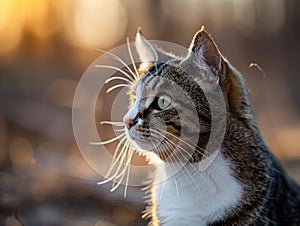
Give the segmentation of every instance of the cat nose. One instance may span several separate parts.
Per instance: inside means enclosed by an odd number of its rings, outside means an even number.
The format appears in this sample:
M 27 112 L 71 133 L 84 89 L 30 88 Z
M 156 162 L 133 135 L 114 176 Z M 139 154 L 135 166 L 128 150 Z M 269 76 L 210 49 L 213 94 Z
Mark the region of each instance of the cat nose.
M 129 129 L 137 123 L 137 120 L 136 120 L 128 119 L 130 120 L 125 120 L 124 122 L 125 126 Z

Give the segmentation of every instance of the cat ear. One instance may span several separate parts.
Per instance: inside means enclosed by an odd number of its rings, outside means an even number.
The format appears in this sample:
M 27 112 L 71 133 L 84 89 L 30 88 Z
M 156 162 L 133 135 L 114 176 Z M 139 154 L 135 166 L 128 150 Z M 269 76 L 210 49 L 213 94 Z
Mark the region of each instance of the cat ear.
M 142 63 L 146 63 L 155 62 L 158 60 L 158 56 L 157 51 L 151 43 L 143 37 L 140 26 L 137 31 L 135 43 L 136 49 L 140 59 Z
M 172 59 L 179 59 L 178 57 L 172 54 L 168 53 L 167 53 L 161 49 L 154 46 L 142 35 L 141 28 L 139 27 L 137 31 L 135 43 L 136 49 L 139 57 L 142 63 L 142 65 L 144 65 L 155 62 L 166 62 Z
M 203 65 L 203 60 L 205 63 L 215 75 L 217 75 L 221 81 L 223 80 L 225 75 L 224 71 L 223 58 L 217 46 L 214 42 L 210 34 L 206 32 L 206 31 L 203 25 L 202 28 L 194 35 L 193 40 L 190 46 L 191 56 L 188 56 L 193 58 L 193 62 L 199 65 Z

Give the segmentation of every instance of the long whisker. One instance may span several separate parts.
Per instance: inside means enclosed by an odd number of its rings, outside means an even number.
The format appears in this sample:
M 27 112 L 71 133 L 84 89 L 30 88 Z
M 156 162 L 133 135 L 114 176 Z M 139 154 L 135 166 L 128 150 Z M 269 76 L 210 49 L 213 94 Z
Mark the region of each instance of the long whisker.
M 160 194 L 159 199 L 161 199 L 163 194 L 165 183 L 165 182 L 164 180 L 162 185 Z M 159 151 L 163 156 L 164 158 L 165 156 L 164 151 L 162 147 L 157 146 L 156 148 L 158 149 L 158 153 Z M 150 140 L 153 146 L 155 147 L 157 145 L 154 144 L 152 140 Z M 158 138 L 156 135 L 155 138 Z
M 127 148 L 126 153 L 124 158 L 122 162 L 120 163 L 125 165 L 122 171 L 117 175 L 116 175 L 115 179 L 117 179 L 121 177 L 123 180 L 124 174 L 125 176 L 125 172 L 127 168 L 127 165 L 128 167 L 130 161 L 129 156 L 131 152 L 131 150 L 129 146 L 128 149 Z M 124 163 L 124 161 L 126 157 L 126 161 Z
M 126 197 L 127 193 L 128 184 L 130 172 L 131 164 L 128 165 L 127 175 L 124 191 L 124 199 Z M 132 145 L 130 145 L 130 149 L 131 151 L 129 159 L 130 157 L 130 161 L 131 161 L 133 153 L 132 149 Z
M 197 189 L 202 196 L 202 193 L 197 184 L 197 183 L 194 178 L 191 174 L 189 170 L 188 170 L 184 164 L 183 165 L 182 169 L 185 170 L 187 174 L 183 174 L 186 175 L 188 175 L 194 183 Z M 178 153 L 174 152 L 173 155 L 180 163 L 182 161 L 178 155 Z M 169 144 L 171 143 L 168 143 L 168 140 L 167 143 Z M 191 166 L 193 167 L 192 163 Z
M 116 172 L 110 177 L 105 180 L 102 181 L 97 183 L 99 185 L 104 184 L 114 179 L 116 179 L 116 177 L 118 174 L 122 165 L 122 161 L 123 162 L 127 152 L 128 148 L 128 146 L 125 146 L 124 152 L 119 155 L 118 158 L 121 156 L 122 156 L 120 162 L 120 163 L 117 169 L 116 168 Z M 115 163 L 117 162 L 116 160 Z M 122 150 L 123 152 L 123 149 Z
M 178 148 L 182 151 L 188 155 L 191 155 L 191 153 L 190 153 L 183 148 L 179 145 L 175 144 L 173 141 L 169 140 L 167 141 L 173 143 L 171 144 Z M 179 138 L 172 134 L 167 132 L 168 131 L 164 131 L 162 130 L 160 131 L 165 132 L 177 139 L 178 139 L 178 141 L 182 142 L 193 148 L 195 148 L 192 145 Z M 210 158 L 203 153 L 199 152 L 197 153 L 201 154 L 204 158 L 208 159 Z M 211 161 L 210 164 L 215 164 L 218 169 L 220 167 L 214 163 L 212 159 Z M 155 133 L 160 134 L 159 132 L 151 129 L 151 131 Z M 183 156 L 187 161 L 190 160 L 188 159 L 184 156 Z M 199 148 L 201 147 L 197 146 L 195 146 Z M 194 151 L 198 151 L 197 149 Z M 157 129 L 159 130 L 160 129 L 156 128 Z M 163 136 L 162 133 L 161 136 Z M 197 169 L 194 167 L 193 167 L 193 168 Z
M 99 49 L 97 49 L 97 50 L 109 55 L 113 57 L 112 58 L 116 60 L 122 64 L 122 65 L 126 67 L 126 68 L 131 74 L 132 75 L 134 76 L 134 78 L 133 78 L 130 76 L 131 81 L 133 81 L 135 78 L 135 74 L 134 73 L 130 68 L 121 58 L 116 55 L 106 51 Z
M 200 154 L 205 158 L 210 160 L 211 161 L 212 164 L 213 162 L 214 161 L 209 159 L 209 157 L 207 155 L 201 152 L 200 153 L 198 149 L 197 151 L 197 148 L 201 150 L 201 151 L 205 151 L 206 150 L 202 148 L 197 145 L 195 146 L 196 145 L 192 145 L 182 139 L 179 138 L 171 133 L 167 132 L 169 131 L 162 130 L 158 128 L 156 128 L 157 130 L 167 134 L 175 138 L 179 141 L 187 145 L 192 148 L 196 148 L 195 151 Z M 154 130 L 154 131 L 151 132 L 158 132 Z M 187 151 L 185 150 L 183 149 L 183 151 Z M 185 152 L 188 154 L 190 153 Z
M 121 183 L 123 179 L 126 174 L 126 170 L 128 170 L 128 167 L 130 164 L 131 159 L 132 155 L 132 151 L 130 150 L 130 146 L 129 148 L 129 153 L 125 156 L 127 156 L 127 160 L 126 160 L 124 168 L 118 176 L 116 176 L 116 179 L 120 177 L 120 179 L 118 183 L 110 190 L 112 192 L 118 188 Z M 125 193 L 124 194 L 126 197 Z
M 122 80 L 127 82 L 132 85 L 133 83 L 133 82 L 126 78 L 118 76 L 113 76 L 115 77 L 108 78 L 105 82 L 105 84 L 109 83 L 110 81 L 117 80 Z
M 127 149 L 125 154 L 124 152 L 124 157 L 125 157 L 126 157 L 126 161 L 124 163 L 124 160 L 125 158 L 123 160 L 122 164 L 124 164 L 124 167 L 122 171 L 120 172 L 119 170 L 117 171 L 121 173 L 119 173 L 115 176 L 113 186 L 111 190 L 110 191 L 112 192 L 118 188 L 124 177 L 126 173 L 126 171 L 130 165 L 131 157 L 130 158 L 130 153 L 132 153 L 132 152 L 129 146 L 128 145 L 128 149 Z M 115 186 L 115 182 L 118 178 L 119 180 L 118 182 Z
M 125 131 L 125 128 L 121 129 L 114 129 L 114 131 L 120 132 L 121 131 Z
M 115 85 L 111 87 L 108 89 L 107 89 L 106 93 L 108 93 L 117 88 L 122 87 L 129 87 L 130 89 L 130 85 L 126 84 L 118 84 L 116 85 Z
M 188 155 L 192 155 L 191 154 L 179 145 L 175 144 L 172 140 L 169 139 L 165 141 L 169 142 L 172 146 L 179 148 L 182 151 Z M 214 164 L 219 170 L 223 170 L 212 160 L 214 159 L 211 159 L 203 153 L 200 153 L 203 157 L 210 161 L 211 162 L 207 165 L 212 164 Z M 200 169 L 199 167 L 198 169 L 192 164 L 191 164 L 193 169 L 197 171 L 201 170 Z M 150 131 L 158 134 L 161 135 L 159 132 L 152 129 L 150 129 Z M 184 155 L 182 156 L 186 161 L 190 160 L 185 156 Z M 179 141 L 183 141 L 182 140 L 175 136 L 173 137 L 177 138 Z M 165 132 L 167 132 L 166 130 Z M 173 135 L 172 133 L 171 135 Z
M 179 145 L 175 144 L 172 140 L 166 139 L 165 141 L 167 142 L 170 147 L 170 144 L 172 149 L 172 147 L 174 148 L 178 148 L 186 154 L 189 155 L 191 154 Z M 183 163 L 181 159 L 182 158 L 183 158 L 187 161 L 190 159 L 188 158 L 184 155 L 181 156 L 181 158 L 179 158 L 178 153 L 174 152 L 172 153 L 175 154 L 178 156 L 179 163 L 180 161 L 183 165 Z M 163 136 L 163 134 L 162 134 L 157 131 L 151 129 L 149 130 L 161 136 Z M 191 164 L 193 169 L 198 170 L 193 164 L 192 164 Z M 209 158 L 204 155 L 203 156 L 207 158 Z M 210 162 L 214 164 L 216 163 L 212 162 Z M 178 139 L 180 138 L 175 137 Z M 152 136 L 154 135 L 153 133 Z M 162 144 L 164 144 L 163 142 Z
M 115 137 L 105 141 L 101 142 L 88 142 L 92 145 L 102 145 L 111 143 L 117 140 L 126 135 L 125 132 Z
M 192 145 L 188 143 L 182 139 L 181 139 L 173 134 L 167 131 L 157 128 L 154 128 L 161 132 L 165 133 L 177 139 L 183 143 L 187 145 L 192 148 L 196 148 L 196 147 L 203 151 L 204 151 L 206 150 L 198 146 Z
M 122 157 L 128 148 L 128 143 L 130 142 L 126 141 L 121 150 L 119 153 L 118 157 L 116 158 L 117 153 L 116 152 L 118 151 L 117 149 L 114 155 L 114 157 L 111 165 L 106 175 L 106 177 L 108 177 L 113 169 L 114 169 L 115 165 L 118 163 L 120 158 L 122 159 Z M 120 142 L 117 147 L 119 149 L 119 148 L 121 144 Z
M 194 148 L 194 146 L 188 143 L 174 135 L 166 131 L 162 130 L 158 128 L 155 128 L 158 130 L 162 132 L 164 132 L 172 136 L 180 141 L 193 148 Z M 200 152 L 196 149 L 195 151 L 202 155 L 205 158 L 210 161 L 210 163 L 215 165 L 219 170 L 223 170 L 212 160 L 214 159 L 210 159 L 210 157 L 205 154 Z M 188 152 L 183 148 L 178 145 L 177 146 L 174 142 L 173 143 L 170 139 L 169 142 L 172 142 L 173 145 L 178 147 L 181 150 L 187 154 L 190 155 L 190 153 Z M 160 134 L 158 131 L 151 129 L 150 130 L 150 131 L 155 133 Z M 205 151 L 205 150 L 198 146 L 196 146 L 196 147 Z M 198 171 L 200 170 L 198 169 L 197 169 Z M 195 166 L 194 168 L 196 169 Z
M 124 123 L 123 122 L 119 122 L 107 121 L 101 121 L 100 123 L 101 125 L 105 124 L 117 126 L 124 126 Z
M 170 163 L 173 165 L 174 169 L 179 168 L 185 167 L 186 166 L 181 166 L 176 162 L 178 161 L 171 161 L 167 163 L 171 164 Z M 163 145 L 162 146 L 166 149 L 164 150 L 168 150 L 173 147 L 174 147 L 174 146 L 165 142 L 161 144 Z M 179 195 L 178 191 L 178 187 L 176 187 L 176 191 L 177 195 Z M 177 186 L 177 182 L 176 180 L 176 184 Z M 174 178 L 175 180 L 177 179 L 175 178 Z M 180 162 L 180 159 L 179 160 Z
M 153 129 L 149 129 L 150 131 L 155 133 L 161 136 L 162 134 L 159 133 L 159 131 L 163 132 L 164 134 L 164 132 L 168 133 L 169 132 L 156 128 L 158 131 L 157 131 Z M 187 151 L 183 149 L 183 148 L 176 144 L 172 141 L 169 139 L 166 140 L 169 142 L 171 142 L 174 147 L 177 147 L 184 150 L 185 151 Z M 176 136 L 170 133 L 168 134 L 171 135 L 175 138 L 181 141 L 182 141 L 181 139 Z M 164 137 L 166 138 L 165 135 Z
M 128 78 L 132 80 L 132 77 L 127 73 L 123 70 L 117 67 L 109 65 L 95 65 L 95 67 L 100 68 L 105 68 L 112 69 L 116 70 L 120 72 Z
M 179 192 L 177 182 L 175 177 L 174 180 L 176 190 L 177 198 L 179 198 Z
M 111 165 L 105 176 L 105 178 L 109 177 L 110 174 L 114 166 L 115 161 L 118 154 L 118 152 L 123 142 L 126 138 L 126 136 L 124 136 L 120 141 L 117 146 L 114 153 L 112 160 Z M 119 156 L 121 153 L 120 151 L 120 153 Z
M 127 36 L 127 42 L 128 52 L 132 63 L 136 74 L 135 79 L 138 80 L 138 74 L 139 74 L 136 66 L 135 63 L 132 53 L 130 46 L 129 39 Z

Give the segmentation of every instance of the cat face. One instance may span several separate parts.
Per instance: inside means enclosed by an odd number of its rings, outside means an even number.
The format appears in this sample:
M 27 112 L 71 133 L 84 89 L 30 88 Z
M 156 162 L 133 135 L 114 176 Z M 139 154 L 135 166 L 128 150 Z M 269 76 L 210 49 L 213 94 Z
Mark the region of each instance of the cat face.
M 171 153 L 170 149 L 174 149 L 174 146 L 178 144 L 178 138 L 180 136 L 183 124 L 179 113 L 184 110 L 184 101 L 186 101 L 181 94 L 183 93 L 181 88 L 173 77 L 179 77 L 184 75 L 177 64 L 160 63 L 152 66 L 150 70 L 141 77 L 136 86 L 132 89 L 131 94 L 135 97 L 131 107 L 127 114 L 124 116 L 124 120 L 126 127 L 126 132 L 129 138 L 141 149 L 148 151 L 155 151 L 162 159 L 166 159 Z M 190 115 L 193 113 L 191 110 Z
M 190 54 L 186 57 L 181 59 L 166 53 L 157 50 L 138 33 L 137 38 L 136 46 L 141 59 L 148 69 L 143 72 L 137 82 L 130 91 L 132 102 L 129 110 L 123 119 L 126 129 L 126 135 L 137 147 L 138 151 L 145 155 L 149 152 L 154 152 L 163 160 L 178 158 L 183 158 L 178 155 L 186 155 L 185 158 L 190 158 L 197 151 L 202 154 L 208 139 L 211 128 L 211 118 L 210 107 L 205 92 L 214 93 L 214 88 L 218 83 L 223 73 L 221 57 L 215 45 L 205 31 L 201 30 L 195 36 L 190 48 Z

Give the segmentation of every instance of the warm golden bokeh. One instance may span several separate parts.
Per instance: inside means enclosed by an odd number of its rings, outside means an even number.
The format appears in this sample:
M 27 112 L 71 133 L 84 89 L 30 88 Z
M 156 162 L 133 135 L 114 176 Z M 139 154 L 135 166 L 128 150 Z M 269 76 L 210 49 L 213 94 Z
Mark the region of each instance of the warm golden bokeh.
M 185 46 L 189 44 L 193 34 L 203 25 L 213 36 L 221 51 L 243 74 L 249 86 L 252 103 L 263 136 L 267 144 L 285 165 L 291 176 L 300 181 L 300 92 L 298 70 L 298 62 L 300 58 L 299 1 L 269 0 L 143 0 L 0 0 L 0 184 L 0 225 L 18 220 L 11 210 L 15 208 L 27 225 L 72 225 L 76 226 L 89 225 L 146 225 L 146 221 L 140 218 L 140 212 L 145 206 L 140 188 L 130 187 L 124 200 L 122 187 L 113 193 L 108 192 L 112 184 L 97 186 L 96 183 L 103 178 L 90 168 L 78 149 L 73 135 L 71 114 L 73 98 L 77 84 L 84 72 L 93 61 L 102 54 L 98 49 L 107 51 L 126 42 L 126 36 L 133 40 L 137 27 L 141 26 L 144 34 L 147 38 L 172 42 Z M 97 121 L 111 119 L 111 103 L 118 91 L 108 94 L 102 93 L 97 100 L 95 117 Z M 110 127 L 97 125 L 103 139 L 110 139 L 114 134 Z M 248 67 L 251 62 L 256 62 L 265 70 L 266 78 L 255 68 Z M 134 156 L 134 165 L 139 166 L 145 164 L 144 158 Z M 91 101 L 84 94 L 78 105 Z M 112 155 L 116 144 L 107 145 Z M 99 160 L 99 164 L 110 165 Z
M 127 23 L 127 14 L 119 0 L 112 0 L 108 1 L 102 0 L 79 0 L 75 1 L 65 0 L 11 0 L 4 0 L 0 2 L 0 42 L 2 43 L 0 47 L 0 54 L 7 54 L 15 50 L 21 42 L 25 32 L 30 32 L 34 36 L 41 41 L 51 38 L 55 33 L 62 32 L 67 41 L 75 45 L 87 48 L 93 48 L 100 46 L 103 48 L 110 46 L 118 41 L 123 37 Z M 98 23 L 94 24 L 96 20 Z

